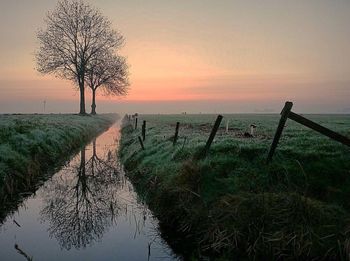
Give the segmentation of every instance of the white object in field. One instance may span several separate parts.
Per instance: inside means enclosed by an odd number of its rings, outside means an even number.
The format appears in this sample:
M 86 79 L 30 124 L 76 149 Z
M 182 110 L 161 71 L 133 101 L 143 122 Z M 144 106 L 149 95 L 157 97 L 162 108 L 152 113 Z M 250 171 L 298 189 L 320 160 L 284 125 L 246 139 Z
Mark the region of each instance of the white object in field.
M 250 133 L 253 137 L 254 135 L 254 133 L 257 126 L 253 124 L 251 124 L 250 127 Z
M 228 132 L 229 126 L 228 128 L 229 124 L 229 120 L 226 120 L 226 135 Z

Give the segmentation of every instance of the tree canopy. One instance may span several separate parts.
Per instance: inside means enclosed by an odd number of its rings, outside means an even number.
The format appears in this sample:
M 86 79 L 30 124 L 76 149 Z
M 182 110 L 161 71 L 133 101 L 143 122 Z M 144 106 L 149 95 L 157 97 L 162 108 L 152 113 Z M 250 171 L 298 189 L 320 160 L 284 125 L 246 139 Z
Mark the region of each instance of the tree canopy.
M 128 88 L 129 83 L 128 78 L 128 66 L 124 57 L 117 55 L 109 53 L 105 53 L 98 56 L 90 62 L 86 72 L 86 81 L 87 85 L 91 88 L 92 92 L 92 114 L 96 113 L 95 109 L 96 107 L 96 92 L 99 87 L 103 90 L 105 95 L 126 95 Z
M 73 81 L 80 90 L 80 113 L 85 115 L 85 81 L 87 69 L 92 60 L 97 60 L 96 56 L 106 53 L 112 53 L 124 44 L 124 39 L 122 35 L 111 27 L 111 23 L 107 18 L 102 15 L 100 11 L 92 7 L 88 4 L 79 0 L 60 0 L 57 5 L 54 11 L 48 13 L 45 20 L 45 28 L 39 30 L 37 35 L 40 45 L 38 52 L 36 54 L 37 66 L 37 70 L 44 74 L 53 74 L 61 78 Z

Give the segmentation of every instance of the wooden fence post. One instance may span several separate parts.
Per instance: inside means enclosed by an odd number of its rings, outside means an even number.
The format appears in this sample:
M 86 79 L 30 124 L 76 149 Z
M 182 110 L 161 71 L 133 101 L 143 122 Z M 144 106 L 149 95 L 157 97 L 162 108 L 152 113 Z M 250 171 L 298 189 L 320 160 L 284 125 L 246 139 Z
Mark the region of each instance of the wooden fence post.
M 139 118 L 135 117 L 135 131 L 137 129 L 138 119 Z
M 181 123 L 177 122 L 176 125 L 175 133 L 173 143 L 173 145 L 174 147 L 176 143 L 178 138 L 179 124 Z
M 290 112 L 288 118 L 295 121 L 296 122 L 316 131 L 328 137 L 345 145 L 350 146 L 350 139 L 340 134 L 322 126 L 312 121 L 305 118 L 304 117 L 293 112 Z
M 214 138 L 221 123 L 223 117 L 222 115 L 218 115 L 214 125 L 213 127 L 210 135 L 205 146 L 202 154 L 204 155 L 202 156 L 206 156 L 214 139 Z
M 281 113 L 281 117 L 275 134 L 267 159 L 267 163 L 269 163 L 272 159 L 274 153 L 277 146 L 286 122 L 289 114 L 291 111 L 293 104 L 292 102 L 286 102 L 284 107 Z
M 141 146 L 142 150 L 146 150 L 145 149 L 144 145 L 140 136 L 138 136 L 138 139 Z
M 146 131 L 146 122 L 144 119 L 142 127 L 142 140 L 145 141 Z
M 184 142 L 183 140 L 182 148 L 180 149 L 184 149 L 185 144 L 187 140 L 187 137 L 184 137 Z

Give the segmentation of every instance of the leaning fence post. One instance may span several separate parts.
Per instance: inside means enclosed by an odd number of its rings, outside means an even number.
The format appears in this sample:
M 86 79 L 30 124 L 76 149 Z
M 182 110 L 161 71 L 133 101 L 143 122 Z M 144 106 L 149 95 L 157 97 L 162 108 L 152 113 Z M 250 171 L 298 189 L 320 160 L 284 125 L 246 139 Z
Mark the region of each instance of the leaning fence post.
M 145 141 L 146 131 L 146 122 L 144 119 L 142 127 L 142 140 Z
M 137 129 L 138 119 L 139 118 L 135 117 L 135 131 Z
M 284 107 L 281 113 L 281 117 L 275 134 L 267 159 L 267 163 L 269 163 L 272 159 L 274 153 L 277 146 L 283 130 L 289 114 L 291 111 L 293 104 L 292 102 L 286 102 Z
M 141 146 L 142 150 L 145 150 L 144 145 L 140 136 L 138 136 L 138 139 Z
M 174 147 L 176 143 L 178 138 L 179 124 L 181 123 L 177 122 L 176 125 L 175 133 L 173 143 L 173 145 Z
M 203 152 L 203 156 L 207 156 L 206 155 L 208 152 L 213 141 L 217 131 L 221 123 L 223 117 L 222 115 L 218 115 L 214 125 L 212 129 L 211 133 L 204 148 Z

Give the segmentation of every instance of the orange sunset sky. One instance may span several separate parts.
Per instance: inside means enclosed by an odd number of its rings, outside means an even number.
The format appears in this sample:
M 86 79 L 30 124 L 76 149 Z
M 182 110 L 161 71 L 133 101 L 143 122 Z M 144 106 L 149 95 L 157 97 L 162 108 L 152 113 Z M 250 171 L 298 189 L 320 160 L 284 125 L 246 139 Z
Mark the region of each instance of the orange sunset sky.
M 119 52 L 127 57 L 130 68 L 130 91 L 128 97 L 97 97 L 97 112 L 180 113 L 184 111 L 193 113 L 242 112 L 279 112 L 286 100 L 295 102 L 295 111 L 317 113 L 350 113 L 350 1 L 300 0 L 271 1 L 205 0 L 158 0 L 140 1 L 103 0 L 89 2 L 100 10 L 126 38 L 126 44 Z M 38 45 L 35 32 L 44 25 L 45 13 L 54 8 L 57 1 L 45 0 L 0 0 L 0 113 L 25 112 L 43 112 L 43 101 L 46 100 L 46 112 L 77 112 L 79 96 L 72 83 L 50 76 L 41 76 L 35 69 L 34 53 Z M 86 108 L 90 111 L 90 96 L 87 95 Z

